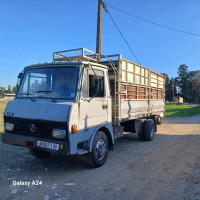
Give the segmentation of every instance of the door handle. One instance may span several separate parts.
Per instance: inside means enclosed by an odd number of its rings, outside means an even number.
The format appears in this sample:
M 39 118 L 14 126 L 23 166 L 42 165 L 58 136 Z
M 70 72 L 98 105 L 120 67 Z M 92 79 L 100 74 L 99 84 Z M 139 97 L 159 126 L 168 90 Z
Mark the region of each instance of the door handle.
M 106 104 L 105 103 L 102 107 L 104 108 L 102 109 L 108 109 L 108 105 Z

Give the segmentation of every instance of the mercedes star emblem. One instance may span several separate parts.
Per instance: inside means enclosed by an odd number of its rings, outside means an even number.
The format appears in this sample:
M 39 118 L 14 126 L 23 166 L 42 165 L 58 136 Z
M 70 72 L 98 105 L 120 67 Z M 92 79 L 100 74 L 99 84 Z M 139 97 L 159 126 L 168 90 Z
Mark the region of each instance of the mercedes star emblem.
M 30 124 L 29 127 L 30 130 L 33 134 L 36 130 L 36 126 L 34 124 Z

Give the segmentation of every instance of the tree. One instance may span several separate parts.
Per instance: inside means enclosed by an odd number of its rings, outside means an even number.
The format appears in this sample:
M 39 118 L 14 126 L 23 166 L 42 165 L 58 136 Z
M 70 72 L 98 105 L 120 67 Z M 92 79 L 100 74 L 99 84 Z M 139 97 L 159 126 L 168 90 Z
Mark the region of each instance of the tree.
M 181 64 L 179 68 L 178 69 L 178 74 L 179 76 L 177 77 L 178 85 L 180 91 L 180 95 L 186 100 L 188 100 L 189 97 L 191 97 L 189 93 L 189 92 L 191 89 L 191 83 L 190 78 L 189 80 L 190 75 L 188 71 L 188 65 L 187 67 L 184 63 L 182 66 Z
M 193 93 L 192 96 L 193 94 L 193 99 L 195 103 L 200 103 L 200 70 L 195 72 L 194 71 L 192 78 L 192 89 Z
M 11 85 L 9 85 L 7 91 L 9 93 L 11 93 L 12 92 Z
M 173 89 L 174 91 L 174 96 L 177 96 L 177 88 L 178 82 L 177 78 L 173 78 L 173 76 L 170 80 L 169 77 L 166 73 L 166 98 L 164 98 L 168 101 L 173 101 Z
M 17 83 L 14 87 L 13 85 L 12 92 L 13 93 L 15 93 L 16 95 L 17 89 Z
M 0 91 L 4 93 L 5 93 L 6 89 L 5 87 L 0 87 Z
M 172 86 L 171 86 L 169 77 L 166 73 L 166 89 L 165 87 L 166 91 L 166 96 L 165 97 L 166 101 L 171 101 L 172 97 Z

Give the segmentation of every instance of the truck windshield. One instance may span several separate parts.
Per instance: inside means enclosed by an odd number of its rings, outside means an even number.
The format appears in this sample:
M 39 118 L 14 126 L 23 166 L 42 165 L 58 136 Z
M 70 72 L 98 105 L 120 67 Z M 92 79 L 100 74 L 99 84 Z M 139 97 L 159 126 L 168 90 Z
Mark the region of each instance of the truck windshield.
M 51 98 L 60 99 L 74 99 L 76 95 L 77 88 L 78 74 L 78 68 L 74 67 L 58 68 L 45 68 L 31 69 L 26 71 L 21 84 L 17 97 L 24 98 L 46 98 L 53 99 Z

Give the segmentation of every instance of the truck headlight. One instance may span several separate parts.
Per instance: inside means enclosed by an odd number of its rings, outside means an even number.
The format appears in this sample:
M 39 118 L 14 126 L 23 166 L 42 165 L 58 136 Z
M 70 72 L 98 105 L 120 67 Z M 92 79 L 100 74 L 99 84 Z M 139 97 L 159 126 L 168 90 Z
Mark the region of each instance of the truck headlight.
M 7 121 L 4 125 L 5 131 L 13 131 L 14 129 L 14 124 L 12 123 L 7 123 Z
M 53 129 L 52 134 L 53 137 L 56 138 L 65 138 L 66 136 L 66 131 L 64 130 L 57 129 Z

